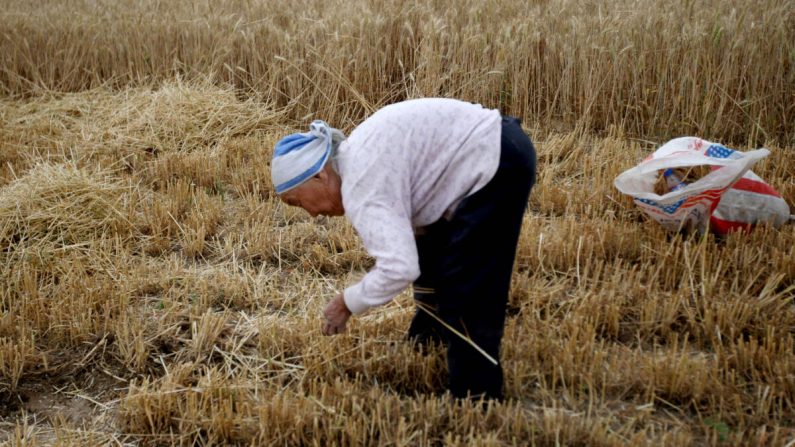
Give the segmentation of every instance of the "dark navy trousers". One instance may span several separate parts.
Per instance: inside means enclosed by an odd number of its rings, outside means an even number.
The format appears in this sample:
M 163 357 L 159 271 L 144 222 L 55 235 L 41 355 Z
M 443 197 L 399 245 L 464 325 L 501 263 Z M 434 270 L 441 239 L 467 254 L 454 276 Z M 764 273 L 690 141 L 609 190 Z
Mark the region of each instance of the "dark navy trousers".
M 487 185 L 461 202 L 450 219 L 443 219 L 429 226 L 416 240 L 421 274 L 414 284 L 414 296 L 418 308 L 409 328 L 408 337 L 421 345 L 435 340 L 446 345 L 450 392 L 456 397 L 502 399 L 503 373 L 501 363 L 495 365 L 462 338 L 446 328 L 426 312 L 431 312 L 498 361 L 501 340 L 503 335 L 510 282 L 522 220 L 536 173 L 536 153 L 530 138 L 525 134 L 516 118 L 503 117 L 499 167 L 495 175 Z

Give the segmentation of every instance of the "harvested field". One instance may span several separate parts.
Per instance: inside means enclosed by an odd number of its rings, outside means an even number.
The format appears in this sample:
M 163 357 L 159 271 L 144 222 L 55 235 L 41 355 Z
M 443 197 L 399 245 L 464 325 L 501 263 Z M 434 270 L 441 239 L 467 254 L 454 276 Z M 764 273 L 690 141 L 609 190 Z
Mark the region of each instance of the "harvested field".
M 349 0 L 329 2 L 100 0 L 23 2 L 0 1 L 0 445 L 68 445 L 793 445 L 795 434 L 795 224 L 726 238 L 670 235 L 658 228 L 612 186 L 613 179 L 671 137 L 692 134 L 742 150 L 767 146 L 772 154 L 753 169 L 795 205 L 795 8 L 787 1 L 652 0 L 507 2 L 496 0 L 413 2 Z M 420 96 L 451 96 L 479 102 L 521 117 L 539 152 L 539 171 L 519 245 L 502 357 L 506 375 L 506 402 L 484 406 L 454 401 L 443 394 L 446 371 L 443 350 L 418 353 L 402 341 L 414 308 L 409 293 L 350 322 L 348 334 L 330 338 L 320 335 L 320 313 L 327 300 L 373 264 L 345 219 L 313 218 L 278 201 L 272 191 L 268 161 L 276 139 L 320 117 L 347 131 L 383 104 Z

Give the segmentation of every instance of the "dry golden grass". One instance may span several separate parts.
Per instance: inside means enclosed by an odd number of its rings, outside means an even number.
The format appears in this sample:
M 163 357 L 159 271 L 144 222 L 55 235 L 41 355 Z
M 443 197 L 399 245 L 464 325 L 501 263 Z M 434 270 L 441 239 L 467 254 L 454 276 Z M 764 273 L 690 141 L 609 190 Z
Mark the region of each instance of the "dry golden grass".
M 0 445 L 528 445 L 792 445 L 795 434 L 795 225 L 722 240 L 666 235 L 611 186 L 614 178 L 668 138 L 687 132 L 744 149 L 764 144 L 773 154 L 754 169 L 795 204 L 793 12 L 787 2 L 714 1 L 660 2 L 486 1 L 410 3 L 389 2 L 289 3 L 227 1 L 202 4 L 150 2 L 1 2 L 0 98 Z M 503 352 L 508 401 L 484 406 L 454 402 L 442 394 L 446 372 L 443 350 L 418 353 L 401 341 L 414 308 L 408 294 L 353 321 L 347 336 L 321 337 L 319 313 L 331 295 L 372 263 L 344 219 L 313 219 L 273 198 L 267 163 L 274 141 L 310 117 L 324 117 L 348 131 L 357 120 L 387 101 L 427 94 L 461 96 L 521 114 L 538 145 L 539 171 L 519 245 Z
M 341 127 L 349 127 L 378 106 L 411 96 L 452 96 L 474 100 L 552 127 L 579 126 L 600 131 L 616 125 L 634 134 L 667 139 L 672 135 L 697 134 L 713 141 L 792 142 L 795 137 L 795 14 L 790 0 L 614 0 L 546 0 L 526 1 L 484 0 L 432 1 L 373 0 L 299 0 L 287 2 L 268 0 L 173 1 L 145 0 L 53 0 L 30 2 L 3 0 L 0 6 L 0 92 L 26 96 L 43 91 L 77 91 L 105 85 L 123 86 L 182 76 L 188 78 L 209 76 L 289 108 L 289 117 L 321 116 Z

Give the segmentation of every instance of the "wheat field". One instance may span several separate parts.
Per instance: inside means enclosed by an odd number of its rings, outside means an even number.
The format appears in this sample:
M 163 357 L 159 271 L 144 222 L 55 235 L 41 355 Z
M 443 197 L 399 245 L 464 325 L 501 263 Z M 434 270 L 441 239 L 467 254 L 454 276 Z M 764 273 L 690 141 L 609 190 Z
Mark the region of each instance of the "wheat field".
M 384 0 L 174 0 L 0 0 L 0 444 L 14 446 L 77 445 L 627 445 L 795 446 L 795 224 L 725 238 L 671 235 L 658 228 L 613 187 L 613 179 L 670 138 L 693 134 L 741 150 L 766 146 L 772 154 L 753 168 L 793 206 L 795 196 L 795 6 L 787 0 L 533 0 L 390 1 Z M 457 97 L 521 117 L 538 150 L 539 170 L 519 244 L 501 360 L 506 373 L 506 401 L 483 404 L 454 401 L 444 394 L 446 367 L 443 349 L 417 352 L 402 340 L 414 309 L 409 290 L 389 304 L 353 319 L 345 336 L 321 337 L 320 313 L 327 300 L 373 265 L 351 226 L 341 218 L 310 218 L 304 211 L 283 205 L 273 194 L 268 163 L 274 142 L 319 117 L 347 132 L 382 105 L 423 96 Z

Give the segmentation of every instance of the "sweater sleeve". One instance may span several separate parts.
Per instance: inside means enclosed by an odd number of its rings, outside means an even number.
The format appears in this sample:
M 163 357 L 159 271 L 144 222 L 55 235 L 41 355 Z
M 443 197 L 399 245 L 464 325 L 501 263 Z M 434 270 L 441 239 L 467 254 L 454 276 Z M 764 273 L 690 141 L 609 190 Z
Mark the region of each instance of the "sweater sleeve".
M 419 275 L 418 255 L 410 218 L 403 213 L 400 206 L 392 207 L 383 201 L 368 201 L 360 206 L 348 216 L 360 236 L 368 253 L 376 259 L 375 267 L 369 271 L 359 283 L 347 288 L 344 292 L 344 298 L 347 308 L 356 315 L 370 308 L 387 303 L 414 281 Z

